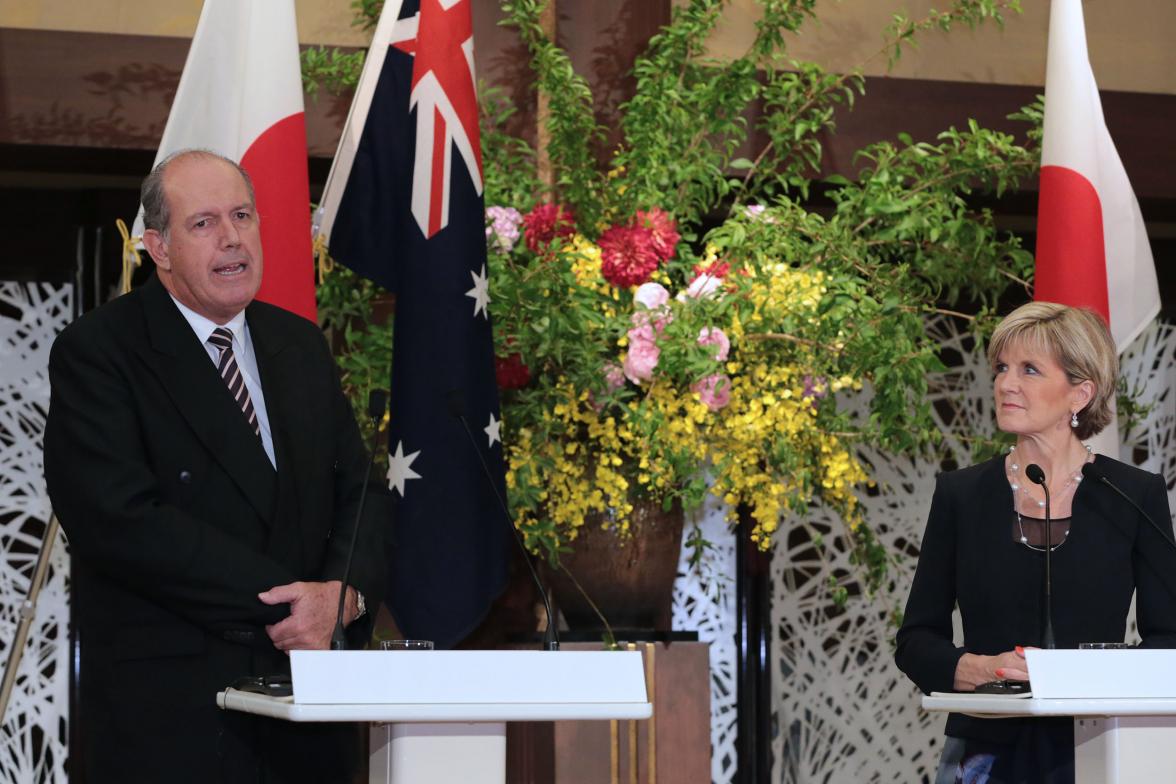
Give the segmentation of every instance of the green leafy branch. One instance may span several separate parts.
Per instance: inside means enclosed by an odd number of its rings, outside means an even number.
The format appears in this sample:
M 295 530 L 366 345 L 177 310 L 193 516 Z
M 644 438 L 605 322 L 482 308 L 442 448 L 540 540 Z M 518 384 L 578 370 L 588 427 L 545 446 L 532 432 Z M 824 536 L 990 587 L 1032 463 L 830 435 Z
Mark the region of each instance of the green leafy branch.
M 546 35 L 539 20 L 545 0 L 505 0 L 501 6 L 507 17 L 502 23 L 516 27 L 532 58 L 531 63 L 539 88 L 548 99 L 550 111 L 546 126 L 551 136 L 549 150 L 561 201 L 571 205 L 582 223 L 593 225 L 601 218 L 600 203 L 605 181 L 598 171 L 593 145 L 604 137 L 603 129 L 596 122 L 591 91 L 583 77 L 576 73 L 566 52 Z

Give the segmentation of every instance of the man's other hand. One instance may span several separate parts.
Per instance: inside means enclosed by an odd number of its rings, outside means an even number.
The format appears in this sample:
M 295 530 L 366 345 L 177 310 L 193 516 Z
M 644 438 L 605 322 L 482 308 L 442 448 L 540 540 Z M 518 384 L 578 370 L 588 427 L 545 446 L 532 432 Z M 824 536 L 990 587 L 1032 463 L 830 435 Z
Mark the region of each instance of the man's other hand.
M 336 617 L 340 585 L 340 581 L 322 582 L 296 582 L 275 587 L 258 595 L 259 600 L 268 605 L 286 603 L 290 604 L 290 615 L 279 623 L 264 627 L 268 635 L 276 648 L 283 651 L 298 650 L 324 650 L 329 648 Z M 354 617 L 355 600 L 352 595 L 355 589 L 349 588 L 345 609 L 345 622 Z

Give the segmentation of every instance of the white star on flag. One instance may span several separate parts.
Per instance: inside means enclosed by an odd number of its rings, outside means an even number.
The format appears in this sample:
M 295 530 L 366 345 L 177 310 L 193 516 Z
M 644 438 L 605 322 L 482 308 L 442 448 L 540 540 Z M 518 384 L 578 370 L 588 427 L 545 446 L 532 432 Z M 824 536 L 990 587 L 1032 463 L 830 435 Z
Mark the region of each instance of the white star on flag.
M 464 294 L 475 300 L 474 311 L 474 316 L 478 316 L 479 310 L 488 320 L 488 312 L 487 308 L 490 301 L 488 290 L 488 277 L 486 273 L 486 266 L 484 263 L 480 274 L 470 271 L 475 286 Z
M 501 420 L 497 420 L 493 412 L 491 412 L 490 416 L 489 425 L 483 430 L 487 435 L 489 440 L 488 447 L 492 447 L 495 442 L 501 442 L 500 435 Z
M 420 455 L 420 450 L 404 456 L 402 442 L 398 442 L 395 453 L 389 456 L 389 468 L 387 474 L 389 488 L 395 488 L 403 498 L 405 494 L 405 485 L 407 480 L 421 478 L 419 474 L 411 469 L 411 465 L 415 458 Z

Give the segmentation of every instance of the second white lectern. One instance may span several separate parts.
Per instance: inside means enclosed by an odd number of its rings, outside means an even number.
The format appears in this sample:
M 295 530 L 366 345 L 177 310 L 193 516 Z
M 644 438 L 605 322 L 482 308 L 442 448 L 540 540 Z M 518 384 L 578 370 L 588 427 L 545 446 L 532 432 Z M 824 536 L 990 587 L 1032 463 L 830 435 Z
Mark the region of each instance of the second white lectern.
M 1170 781 L 1176 768 L 1176 650 L 1030 650 L 1026 653 L 1032 693 L 1018 696 L 988 696 L 965 693 L 933 694 L 922 699 L 923 708 L 936 711 L 949 711 L 998 720 L 1011 717 L 1074 716 L 1075 744 L 1075 784 L 1133 784 L 1137 782 Z

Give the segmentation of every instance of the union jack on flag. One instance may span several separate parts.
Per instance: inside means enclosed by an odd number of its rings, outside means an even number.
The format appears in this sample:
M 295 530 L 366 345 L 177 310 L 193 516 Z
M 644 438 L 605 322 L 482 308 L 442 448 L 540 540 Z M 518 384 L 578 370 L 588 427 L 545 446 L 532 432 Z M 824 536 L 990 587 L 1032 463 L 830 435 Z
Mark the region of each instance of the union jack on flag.
M 381 16 L 315 222 L 315 231 L 325 240 L 333 258 L 396 294 L 389 436 L 389 486 L 395 510 L 395 546 L 389 550 L 391 582 L 385 599 L 402 633 L 450 648 L 474 629 L 506 582 L 510 537 L 494 496 L 494 486 L 504 495 L 504 473 L 490 321 L 483 191 L 470 0 L 387 0 Z M 453 401 L 457 399 L 477 442 L 471 445 L 463 423 L 454 416 Z M 479 451 L 491 468 L 492 479 L 487 478 L 479 462 Z
M 447 225 L 449 217 L 449 183 L 451 176 L 451 157 L 454 147 L 459 152 L 477 193 L 482 194 L 482 169 L 475 86 L 472 27 L 468 0 L 423 0 L 419 14 L 397 21 L 391 36 L 392 46 L 414 57 L 409 108 L 416 111 L 416 152 L 414 162 L 412 212 L 423 233 L 430 238 Z

